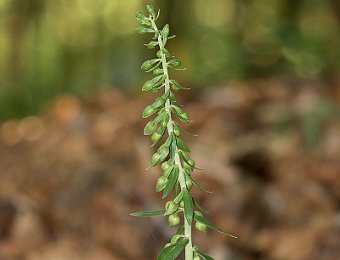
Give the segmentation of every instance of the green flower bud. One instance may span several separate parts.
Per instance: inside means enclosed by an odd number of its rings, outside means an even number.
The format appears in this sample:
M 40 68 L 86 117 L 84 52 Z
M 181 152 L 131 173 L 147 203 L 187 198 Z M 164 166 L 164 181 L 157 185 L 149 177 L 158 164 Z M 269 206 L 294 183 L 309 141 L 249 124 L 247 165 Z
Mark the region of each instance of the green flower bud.
M 174 130 L 174 132 L 175 136 L 179 137 L 181 133 L 181 129 L 177 123 L 175 123 L 173 128 Z
M 156 108 L 160 107 L 164 105 L 166 101 L 165 98 L 161 97 L 158 97 L 155 102 L 154 102 L 152 106 Z
M 151 23 L 148 18 L 144 16 L 141 12 L 137 12 L 136 15 L 137 20 L 143 24 L 146 25 L 151 26 Z
M 138 33 L 143 34 L 148 33 L 152 33 L 156 32 L 154 30 L 150 28 L 143 27 L 139 26 L 141 27 L 137 27 L 136 30 Z
M 201 258 L 197 255 L 195 255 L 193 259 L 194 260 L 200 260 Z
M 166 114 L 163 119 L 162 121 L 162 125 L 163 127 L 167 127 L 168 121 L 169 123 L 170 116 L 169 118 L 169 114 Z
M 142 92 L 143 90 L 144 92 L 152 90 L 155 86 L 155 84 L 150 80 L 146 82 L 145 82 L 142 88 Z
M 154 133 L 157 129 L 157 123 L 155 121 L 151 121 L 149 122 L 148 122 L 144 128 L 144 135 L 150 135 Z
M 162 75 L 163 74 L 163 70 L 159 68 L 157 68 L 153 70 L 153 75 L 157 76 L 158 75 Z
M 162 163 L 161 168 L 163 172 L 164 172 L 171 167 L 168 161 L 166 161 Z
M 172 67 L 179 67 L 181 65 L 181 61 L 177 60 L 178 59 L 174 59 L 169 61 L 169 65 Z
M 177 213 L 170 215 L 168 219 L 169 226 L 171 227 L 176 226 L 180 223 L 180 219 Z
M 186 185 L 188 190 L 190 190 L 192 186 L 193 185 L 191 180 L 188 178 L 186 178 Z
M 179 137 L 181 135 L 181 131 L 178 129 L 174 129 L 174 132 L 175 136 Z
M 156 191 L 158 192 L 164 189 L 166 185 L 168 180 L 167 179 L 166 177 L 162 176 L 160 176 L 157 180 L 156 187 Z
M 162 135 L 161 135 L 157 132 L 156 132 L 152 134 L 151 139 L 152 143 L 154 144 L 158 142 L 162 137 Z
M 189 115 L 179 107 L 175 105 L 173 105 L 172 104 L 171 109 L 180 120 L 184 122 L 189 122 L 190 120 Z
M 153 106 L 149 105 L 144 109 L 142 116 L 144 118 L 146 118 L 150 116 L 156 112 L 156 110 Z
M 183 191 L 182 191 L 175 197 L 174 202 L 178 204 L 178 203 L 182 202 L 183 196 Z
M 160 60 L 156 59 L 151 59 L 153 60 L 148 60 L 142 63 L 144 64 L 141 65 L 141 69 L 145 71 L 149 70 Z
M 198 222 L 195 223 L 195 227 L 198 231 L 202 232 L 206 232 L 207 231 L 207 227 L 204 223 Z
M 170 90 L 169 93 L 169 98 L 172 102 L 176 102 L 176 99 L 174 95 Z
M 151 159 L 151 163 L 153 167 L 154 166 L 158 164 L 160 162 L 161 156 L 159 153 L 154 153 Z
M 153 6 L 149 5 L 146 6 L 148 12 L 155 18 L 156 16 Z
M 176 212 L 178 208 L 178 204 L 177 204 L 173 201 L 168 201 L 165 206 L 166 210 L 165 214 L 164 214 L 165 216 L 170 215 Z
M 160 160 L 162 161 L 168 156 L 169 152 L 169 147 L 164 144 L 160 146 L 158 150 L 158 152 L 161 156 L 161 159 Z
M 179 151 L 178 152 L 179 156 L 184 159 L 185 162 L 189 161 L 190 159 L 189 155 L 185 152 L 181 150 Z
M 177 91 L 182 89 L 183 90 L 188 90 L 191 88 L 184 87 L 179 84 L 176 80 L 170 80 L 170 82 L 172 86 L 173 90 Z
M 136 15 L 136 18 L 141 20 L 145 18 L 147 18 L 140 12 L 136 12 L 135 17 Z
M 156 54 L 156 55 L 158 58 L 162 58 L 162 51 L 160 49 Z
M 169 52 L 166 48 L 163 48 L 162 50 L 166 57 L 169 58 L 170 57 L 170 53 Z
M 169 35 L 169 25 L 167 24 L 163 27 L 162 32 L 163 36 L 166 37 Z
M 184 122 L 189 122 L 190 120 L 190 119 L 189 115 L 185 112 L 181 114 L 180 113 L 179 118 Z
M 175 91 L 179 91 L 180 89 L 181 88 L 177 85 L 172 85 L 173 90 Z
M 146 44 L 143 44 L 150 49 L 152 49 L 156 47 L 157 45 L 158 47 L 158 42 L 156 41 L 152 41 Z

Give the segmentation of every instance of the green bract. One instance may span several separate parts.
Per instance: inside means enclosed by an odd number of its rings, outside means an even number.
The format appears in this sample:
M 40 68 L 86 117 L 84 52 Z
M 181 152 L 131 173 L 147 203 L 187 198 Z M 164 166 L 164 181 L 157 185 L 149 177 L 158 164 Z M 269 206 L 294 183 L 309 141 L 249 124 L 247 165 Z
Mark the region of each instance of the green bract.
M 141 91 L 148 92 L 163 92 L 154 102 L 146 107 L 143 112 L 142 117 L 147 118 L 152 116 L 156 117 L 148 122 L 144 129 L 144 135 L 151 135 L 152 146 L 157 145 L 162 139 L 164 142 L 158 146 L 151 158 L 151 165 L 156 166 L 161 164 L 162 175 L 157 179 L 156 188 L 157 192 L 163 191 L 162 197 L 163 199 L 171 195 L 171 199 L 165 205 L 164 211 L 139 212 L 131 214 L 134 216 L 158 216 L 163 215 L 168 217 L 169 226 L 173 227 L 181 224 L 181 216 L 183 219 L 183 226 L 179 227 L 175 235 L 171 238 L 171 243 L 167 243 L 158 255 L 156 259 L 171 260 L 176 259 L 185 247 L 185 260 L 204 259 L 214 259 L 198 251 L 192 244 L 192 227 L 193 221 L 197 230 L 204 232 L 209 228 L 215 230 L 228 236 L 234 237 L 215 226 L 208 221 L 203 217 L 202 210 L 191 194 L 191 189 L 193 185 L 200 190 L 208 192 L 204 189 L 193 179 L 192 174 L 196 164 L 194 160 L 189 156 L 191 150 L 180 136 L 184 132 L 181 128 L 179 122 L 189 122 L 190 118 L 177 101 L 173 91 L 186 90 L 189 88 L 181 86 L 177 81 L 170 78 L 169 73 L 169 69 L 180 70 L 181 61 L 173 57 L 165 46 L 168 40 L 175 38 L 170 33 L 169 25 L 167 23 L 160 31 L 156 24 L 159 14 L 159 10 L 156 15 L 154 8 L 150 5 L 147 5 L 148 16 L 137 11 L 136 17 L 141 26 L 136 29 L 140 34 L 149 33 L 153 33 L 153 39 L 144 45 L 150 49 L 157 48 L 156 58 L 148 60 L 142 63 L 141 69 L 147 72 L 152 72 L 153 78 L 144 83 Z

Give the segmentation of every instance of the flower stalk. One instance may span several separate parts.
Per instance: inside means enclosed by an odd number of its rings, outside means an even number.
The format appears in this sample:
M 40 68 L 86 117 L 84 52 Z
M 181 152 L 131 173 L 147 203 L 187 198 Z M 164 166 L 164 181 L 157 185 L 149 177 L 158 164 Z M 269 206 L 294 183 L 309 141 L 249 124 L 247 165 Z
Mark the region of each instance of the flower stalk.
M 175 260 L 184 249 L 185 251 L 185 260 L 214 259 L 200 251 L 193 245 L 192 234 L 192 224 L 194 223 L 197 230 L 205 233 L 208 227 L 226 235 L 235 238 L 236 237 L 225 232 L 211 223 L 203 217 L 202 211 L 191 194 L 192 185 L 205 192 L 209 192 L 200 186 L 192 177 L 193 170 L 195 169 L 195 161 L 190 158 L 190 149 L 180 137 L 183 131 L 179 125 L 178 120 L 185 123 L 190 121 L 189 115 L 181 108 L 176 99 L 174 92 L 181 90 L 187 90 L 188 88 L 182 86 L 176 81 L 170 78 L 169 69 L 180 70 L 181 62 L 173 57 L 166 48 L 167 41 L 175 37 L 169 35 L 169 25 L 165 25 L 160 31 L 157 26 L 156 21 L 159 16 L 159 10 L 157 15 L 152 6 L 147 5 L 148 17 L 137 11 L 136 18 L 140 22 L 141 26 L 136 29 L 140 34 L 150 33 L 154 35 L 151 41 L 145 45 L 150 49 L 158 49 L 155 59 L 147 60 L 141 65 L 141 69 L 147 72 L 151 72 L 155 77 L 143 84 L 142 91 L 158 92 L 162 89 L 164 90 L 160 97 L 156 98 L 155 102 L 145 108 L 143 112 L 143 118 L 148 118 L 156 114 L 155 118 L 147 123 L 144 129 L 144 135 L 151 135 L 152 146 L 154 146 L 164 139 L 166 139 L 164 143 L 158 146 L 156 152 L 152 155 L 151 162 L 152 167 L 161 165 L 162 175 L 158 178 L 155 191 L 159 192 L 163 191 L 163 199 L 172 194 L 172 199 L 166 202 L 164 210 L 139 212 L 130 214 L 133 216 L 140 216 L 149 217 L 162 215 L 168 217 L 169 226 L 174 227 L 179 226 L 176 233 L 172 238 L 170 242 L 166 244 L 157 257 L 158 260 Z M 183 225 L 179 227 L 180 221 L 180 216 L 183 216 Z
M 164 90 L 165 94 L 170 91 L 170 79 L 168 71 L 168 66 L 167 62 L 166 55 L 163 50 L 165 49 L 165 43 L 163 42 L 163 38 L 160 32 L 157 38 L 160 51 L 161 55 L 161 61 L 163 73 L 165 75 Z M 184 234 L 189 240 L 189 241 L 185 248 L 185 260 L 192 260 L 194 255 L 192 243 L 192 234 L 191 229 L 192 231 L 191 223 L 188 222 L 187 219 L 184 219 Z M 181 163 L 178 153 L 179 150 L 176 144 L 175 151 L 176 149 L 174 163 L 178 166 L 179 170 L 179 175 L 178 180 L 182 192 L 186 188 L 186 184 L 184 172 Z M 167 130 L 168 136 L 174 135 L 173 126 L 174 124 L 172 120 L 172 116 L 170 108 L 171 104 L 169 97 L 165 103 L 165 110 L 169 117 L 169 121 L 167 125 Z M 151 20 L 152 27 L 155 31 L 159 31 L 158 30 L 157 26 L 154 20 Z

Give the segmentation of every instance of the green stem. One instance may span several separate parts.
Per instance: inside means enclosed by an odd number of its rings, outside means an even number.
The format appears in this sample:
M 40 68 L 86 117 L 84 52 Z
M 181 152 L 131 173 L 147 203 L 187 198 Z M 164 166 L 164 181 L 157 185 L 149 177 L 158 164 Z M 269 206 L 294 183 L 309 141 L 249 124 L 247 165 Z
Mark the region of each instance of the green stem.
M 167 63 L 166 56 L 163 52 L 164 44 L 161 33 L 159 33 L 158 38 L 158 44 L 160 48 L 161 54 L 161 59 L 163 72 L 166 77 L 165 80 L 165 94 L 170 90 L 170 80 L 169 76 Z M 191 225 L 186 219 L 184 213 L 184 234 L 189 240 L 189 242 L 185 248 L 185 260 L 193 260 L 193 256 L 192 235 L 191 233 L 192 229 Z M 179 168 L 179 183 L 182 190 L 186 188 L 185 175 L 181 163 L 180 158 L 177 152 L 178 149 L 176 145 L 175 161 L 174 162 Z M 167 125 L 167 130 L 169 137 L 173 132 L 173 122 L 170 107 L 170 100 L 168 97 L 165 104 L 165 109 L 169 116 L 169 121 Z M 158 29 L 154 21 L 151 18 L 152 26 L 156 32 Z

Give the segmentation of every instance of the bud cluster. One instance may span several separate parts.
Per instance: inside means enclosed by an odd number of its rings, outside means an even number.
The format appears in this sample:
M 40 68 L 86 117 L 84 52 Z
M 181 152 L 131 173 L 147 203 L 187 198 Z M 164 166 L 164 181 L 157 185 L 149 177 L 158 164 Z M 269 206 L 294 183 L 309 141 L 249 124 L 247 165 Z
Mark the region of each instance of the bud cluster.
M 193 185 L 203 191 L 208 192 L 195 182 L 192 177 L 192 173 L 195 168 L 196 163 L 190 156 L 191 151 L 184 141 L 180 138 L 183 132 L 180 126 L 179 122 L 189 123 L 190 119 L 189 115 L 183 110 L 181 105 L 177 102 L 174 92 L 188 89 L 169 77 L 169 69 L 176 70 L 181 70 L 181 62 L 172 56 L 165 46 L 168 40 L 176 36 L 169 36 L 169 25 L 165 25 L 161 30 L 157 28 L 156 21 L 159 16 L 159 10 L 157 15 L 152 6 L 147 5 L 148 17 L 138 11 L 135 15 L 141 26 L 136 29 L 138 33 L 144 34 L 149 33 L 153 35 L 152 40 L 144 46 L 150 49 L 158 49 L 156 53 L 156 58 L 148 60 L 142 63 L 141 68 L 143 71 L 153 73 L 153 78 L 144 83 L 141 91 L 158 93 L 162 89 L 162 94 L 156 98 L 154 102 L 146 107 L 143 112 L 142 117 L 147 118 L 154 116 L 146 125 L 144 129 L 144 135 L 151 136 L 152 146 L 159 145 L 151 159 L 151 167 L 161 165 L 162 175 L 157 179 L 156 188 L 156 192 L 163 192 L 162 196 L 163 200 L 172 194 L 172 199 L 168 200 L 165 204 L 163 215 L 168 217 L 168 222 L 170 227 L 179 226 L 177 233 L 173 236 L 171 240 L 158 255 L 157 259 L 175 259 L 185 247 L 185 260 L 200 259 L 213 259 L 202 253 L 192 246 L 191 227 L 194 220 L 196 230 L 206 232 L 208 227 L 216 230 L 222 233 L 225 233 L 203 218 L 200 208 L 192 196 L 190 192 Z M 144 212 L 134 213 L 134 216 L 146 216 L 159 215 L 160 210 L 156 212 Z M 183 226 L 180 225 L 181 221 L 180 216 L 183 216 Z M 163 144 L 159 144 L 162 140 Z

